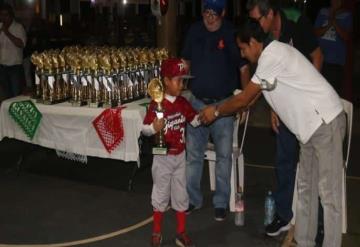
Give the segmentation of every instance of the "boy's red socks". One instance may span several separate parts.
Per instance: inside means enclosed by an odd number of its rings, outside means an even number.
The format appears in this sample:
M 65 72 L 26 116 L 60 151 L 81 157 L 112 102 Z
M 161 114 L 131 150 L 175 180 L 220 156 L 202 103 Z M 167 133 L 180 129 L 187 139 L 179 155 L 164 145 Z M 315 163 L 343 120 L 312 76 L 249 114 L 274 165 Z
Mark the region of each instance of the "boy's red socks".
M 176 233 L 179 234 L 184 233 L 185 231 L 186 219 L 186 215 L 185 211 L 179 212 L 178 211 L 176 212 L 177 224 Z
M 153 233 L 161 233 L 161 229 L 163 217 L 163 212 L 157 211 L 153 211 Z

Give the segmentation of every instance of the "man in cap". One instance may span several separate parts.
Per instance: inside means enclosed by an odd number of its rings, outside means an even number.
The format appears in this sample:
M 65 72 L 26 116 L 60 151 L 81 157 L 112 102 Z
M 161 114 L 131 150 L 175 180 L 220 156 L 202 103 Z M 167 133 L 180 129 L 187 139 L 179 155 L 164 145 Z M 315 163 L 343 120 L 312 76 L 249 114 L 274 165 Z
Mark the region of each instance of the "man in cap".
M 241 78 L 241 84 L 244 85 L 249 81 L 249 69 L 246 61 L 241 58 L 234 37 L 234 29 L 233 25 L 224 19 L 225 14 L 226 0 L 204 0 L 203 5 L 202 20 L 193 24 L 188 31 L 182 53 L 182 56 L 186 61 L 194 78 L 190 80 L 189 87 L 192 94 L 190 101 L 192 105 L 196 110 L 200 110 L 206 106 L 216 104 L 231 96 L 234 90 L 240 87 L 239 74 Z M 197 128 L 188 125 L 187 130 L 187 189 L 190 201 L 187 213 L 191 213 L 193 210 L 201 208 L 203 203 L 203 198 L 200 187 L 203 168 L 204 155 L 210 135 L 214 143 L 217 158 L 215 171 L 216 177 L 216 189 L 213 199 L 213 203 L 215 210 L 215 220 L 220 221 L 225 220 L 230 194 L 230 179 L 232 160 L 232 150 L 234 123 L 234 116 L 229 116 L 220 119 L 208 126 L 201 126 Z

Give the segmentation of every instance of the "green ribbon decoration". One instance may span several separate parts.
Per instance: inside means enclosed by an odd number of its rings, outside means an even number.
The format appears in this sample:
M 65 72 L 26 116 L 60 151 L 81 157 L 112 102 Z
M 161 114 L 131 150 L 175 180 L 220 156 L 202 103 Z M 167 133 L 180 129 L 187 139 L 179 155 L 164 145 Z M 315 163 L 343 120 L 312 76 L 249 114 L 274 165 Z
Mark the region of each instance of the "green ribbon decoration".
M 32 140 L 40 123 L 42 116 L 42 115 L 36 107 L 34 103 L 29 100 L 25 100 L 27 101 L 23 101 L 15 102 L 11 103 L 9 110 L 10 115 L 20 127 L 28 137 Z

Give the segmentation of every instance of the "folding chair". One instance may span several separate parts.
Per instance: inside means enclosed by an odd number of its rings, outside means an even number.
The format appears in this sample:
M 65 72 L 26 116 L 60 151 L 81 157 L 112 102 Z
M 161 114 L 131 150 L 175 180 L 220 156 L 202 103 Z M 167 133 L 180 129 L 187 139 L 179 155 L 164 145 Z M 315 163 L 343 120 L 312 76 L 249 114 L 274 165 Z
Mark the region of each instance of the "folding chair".
M 230 180 L 231 186 L 230 199 L 229 203 L 230 211 L 233 212 L 235 211 L 235 194 L 239 186 L 241 186 L 243 192 L 244 190 L 244 164 L 243 147 L 248 123 L 249 113 L 249 109 L 242 117 L 238 116 L 235 121 L 233 136 L 233 148 L 232 159 L 231 182 Z M 215 150 L 213 144 L 209 142 L 207 149 L 205 153 L 205 160 L 208 160 L 209 167 L 210 185 L 210 189 L 215 192 L 216 186 L 215 172 L 216 156 Z M 245 123 L 243 129 L 243 133 L 240 148 L 238 141 L 238 133 L 239 127 L 242 123 L 241 119 L 245 119 Z
M 345 113 L 346 113 L 346 132 L 345 141 L 346 149 L 345 158 L 343 166 L 342 177 L 342 233 L 346 234 L 347 230 L 347 210 L 346 187 L 346 171 L 348 164 L 350 151 L 352 131 L 353 111 L 353 104 L 345 99 L 341 99 Z M 293 217 L 292 221 L 291 221 L 294 226 L 295 222 L 296 213 L 297 193 L 297 182 L 295 183 L 293 201 L 292 209 L 293 211 Z M 297 181 L 297 177 L 298 172 L 296 174 L 296 181 Z M 297 170 L 298 171 L 298 167 Z

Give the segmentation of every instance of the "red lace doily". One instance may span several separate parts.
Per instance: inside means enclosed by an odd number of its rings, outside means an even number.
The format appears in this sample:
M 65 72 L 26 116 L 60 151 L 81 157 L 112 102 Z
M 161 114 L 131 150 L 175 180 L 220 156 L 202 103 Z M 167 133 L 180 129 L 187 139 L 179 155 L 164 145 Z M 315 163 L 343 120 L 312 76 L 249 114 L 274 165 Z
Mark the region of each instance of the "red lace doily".
M 123 139 L 124 131 L 122 121 L 121 112 L 124 107 L 119 107 L 117 108 L 104 110 L 93 122 L 93 125 L 96 131 L 106 150 L 110 153 L 120 144 Z

